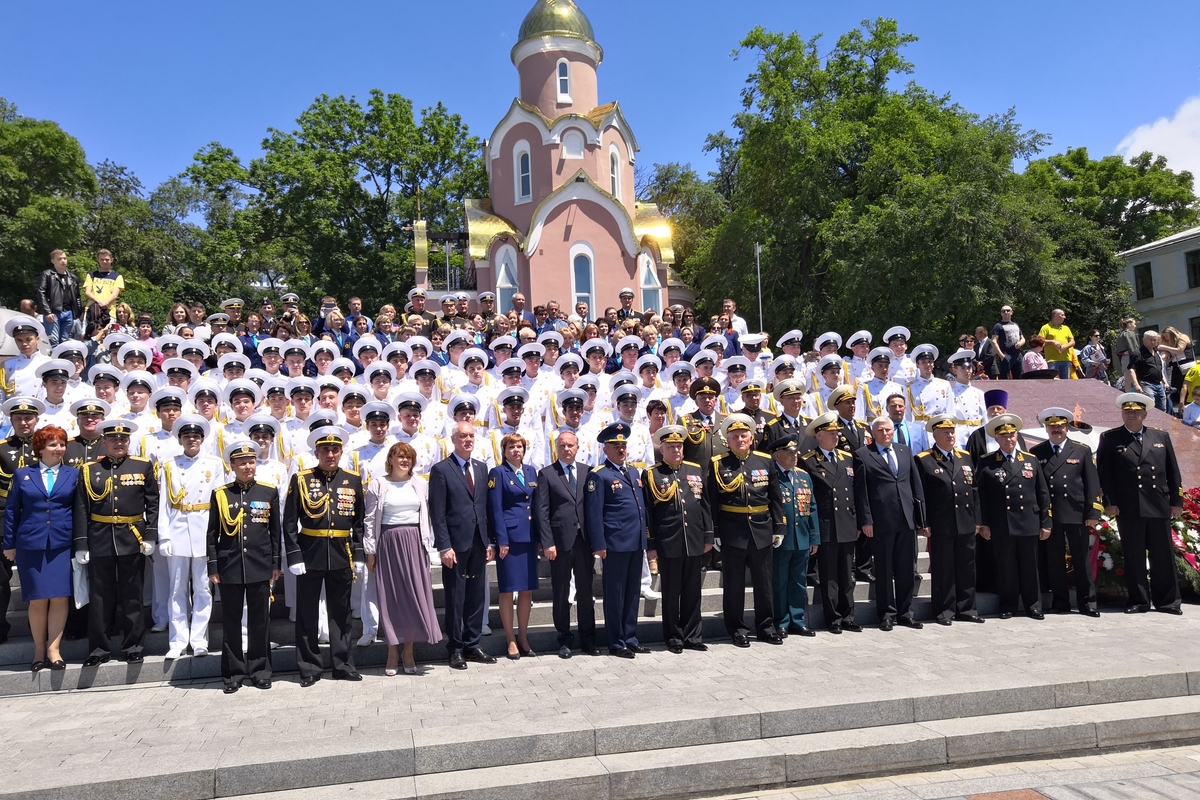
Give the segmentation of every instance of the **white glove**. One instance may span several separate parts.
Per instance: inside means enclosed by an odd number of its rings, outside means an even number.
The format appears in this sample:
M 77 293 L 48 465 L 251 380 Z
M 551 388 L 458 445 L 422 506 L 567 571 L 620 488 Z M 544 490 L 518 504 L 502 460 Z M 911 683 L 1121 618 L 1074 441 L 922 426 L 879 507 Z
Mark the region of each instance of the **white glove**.
M 76 554 L 75 559 L 81 566 L 89 564 L 90 559 L 90 551 L 86 550 L 82 550 Z
M 171 544 L 169 540 L 161 540 L 158 545 L 158 550 L 160 554 L 166 557 L 170 557 L 172 554 Z
M 358 573 L 362 573 L 366 571 L 366 562 L 355 561 L 353 564 L 353 570 Z
M 782 535 L 774 535 L 772 541 L 772 548 L 778 548 L 782 545 L 784 538 Z
M 719 537 L 714 538 L 713 547 L 717 552 L 721 552 L 721 541 Z
M 156 548 L 155 542 L 142 542 L 140 546 L 141 553 L 145 556 L 152 556 Z
M 289 565 L 288 569 L 291 574 L 295 576 L 300 576 L 306 574 L 306 566 L 303 562 L 291 565 Z

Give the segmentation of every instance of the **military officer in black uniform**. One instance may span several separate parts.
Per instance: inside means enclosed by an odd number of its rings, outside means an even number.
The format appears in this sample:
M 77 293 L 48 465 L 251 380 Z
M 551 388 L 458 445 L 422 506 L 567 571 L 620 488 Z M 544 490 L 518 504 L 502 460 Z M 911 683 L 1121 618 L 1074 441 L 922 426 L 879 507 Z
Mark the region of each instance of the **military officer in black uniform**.
M 296 635 L 297 661 L 302 687 L 313 686 L 320 678 L 324 666 L 318 643 L 318 619 L 321 590 L 325 588 L 333 678 L 358 682 L 362 677 L 350 661 L 351 619 L 350 597 L 356 568 L 365 563 L 362 543 L 364 516 L 364 493 L 359 474 L 338 467 L 347 434 L 337 427 L 326 426 L 310 432 L 307 442 L 317 461 L 314 469 L 300 470 L 290 481 L 284 514 L 284 533 L 288 568 L 297 578 Z
M 703 465 L 709 464 L 713 457 L 727 452 L 728 448 L 720 429 L 724 417 L 716 412 L 716 405 L 721 393 L 720 383 L 714 378 L 699 378 L 692 383 L 688 393 L 697 406 L 697 410 L 681 416 L 680 424 L 686 429 L 687 435 L 684 444 L 684 460 Z
M 807 440 L 806 428 L 810 420 L 802 416 L 801 409 L 805 395 L 803 380 L 793 378 L 781 381 L 775 385 L 772 393 L 779 413 L 767 421 L 756 445 L 759 450 L 767 451 L 772 443 L 779 441 L 790 435 L 796 435 L 799 452 L 803 453 L 815 447 L 815 443 Z
M 2 408 L 4 414 L 8 416 L 13 429 L 13 433 L 0 444 L 0 515 L 4 512 L 10 487 L 16 469 L 38 463 L 32 444 L 32 437 L 38 423 L 39 415 L 45 411 L 44 403 L 34 398 L 26 397 L 13 397 L 4 402 Z M 14 564 L 0 553 L 0 643 L 6 642 L 11 627 L 6 618 L 11 596 L 11 580 Z
M 980 497 L 981 535 L 994 543 L 999 584 L 1000 619 L 1010 619 L 1017 608 L 1018 596 L 1024 605 L 1027 616 L 1036 620 L 1043 619 L 1037 563 L 1037 542 L 1051 534 L 1051 513 L 1049 493 L 1043 470 L 1037 457 L 1018 448 L 1017 441 L 1022 422 L 1018 415 L 1002 414 L 987 422 L 986 433 L 997 441 L 999 450 L 983 457 L 977 470 L 977 483 Z
M 866 422 L 856 419 L 857 392 L 850 384 L 839 386 L 832 391 L 828 399 L 828 407 L 832 410 L 836 410 L 841 428 L 838 439 L 838 448 L 853 456 L 863 447 L 873 443 L 869 428 Z M 856 580 L 874 582 L 873 555 L 870 538 L 860 534 L 856 542 L 854 571 Z
M 1129 598 L 1126 614 L 1148 612 L 1152 601 L 1155 609 L 1166 613 L 1181 614 L 1181 597 L 1176 575 L 1170 521 L 1183 513 L 1183 493 L 1181 475 L 1170 437 L 1165 431 L 1143 425 L 1153 400 L 1146 395 L 1126 392 L 1117 398 L 1124 425 L 1101 433 L 1097 456 L 1099 478 L 1107 514 L 1116 517 L 1125 556 L 1125 575 Z M 1149 582 L 1144 564 L 1147 555 L 1150 561 Z
M 269 624 L 271 584 L 280 577 L 281 514 L 277 488 L 255 481 L 259 445 L 251 441 L 239 441 L 227 445 L 223 455 L 233 474 L 234 481 L 213 491 L 210 506 L 207 540 L 208 575 L 221 592 L 224 639 L 222 654 L 222 674 L 225 694 L 235 693 L 246 681 L 260 689 L 271 689 L 272 666 L 270 661 Z M 247 646 L 244 652 L 240 633 L 243 602 L 247 611 Z
M 705 475 L 701 465 L 683 460 L 683 449 L 688 433 L 682 425 L 665 425 L 653 435 L 662 458 L 642 475 L 648 526 L 648 559 L 657 557 L 661 586 L 664 639 L 671 653 L 681 653 L 684 649 L 707 650 L 702 642 L 701 599 L 703 556 L 711 549 L 714 538 L 708 496 L 704 491 Z
M 782 498 L 773 462 L 769 455 L 753 450 L 756 426 L 752 419 L 742 414 L 732 414 L 722 424 L 721 432 L 729 447 L 729 453 L 711 458 L 708 477 L 714 524 L 714 545 L 722 548 L 723 612 L 725 627 L 738 647 L 749 647 L 749 630 L 744 621 L 746 567 L 750 570 L 753 590 L 755 625 L 758 640 L 773 644 L 781 644 L 783 640 L 775 625 L 772 585 L 772 547 L 775 537 L 785 534 Z
M 1047 583 L 1053 595 L 1053 610 L 1057 613 L 1069 613 L 1071 609 L 1066 569 L 1066 553 L 1069 546 L 1074 569 L 1078 608 L 1084 615 L 1098 617 L 1095 583 L 1091 575 L 1090 549 L 1092 532 L 1099 520 L 1102 509 L 1098 474 L 1090 446 L 1068 439 L 1068 427 L 1074 417 L 1067 409 L 1054 407 L 1043 410 L 1038 416 L 1050 438 L 1030 450 L 1042 464 L 1051 498 L 1052 518 L 1051 536 L 1038 544 L 1045 562 Z
M 839 634 L 844 630 L 861 633 L 862 628 L 854 621 L 855 549 L 860 532 L 855 503 L 855 461 L 852 455 L 838 446 L 845 432 L 837 411 L 829 411 L 813 419 L 806 428 L 806 435 L 815 439 L 817 447 L 801 456 L 801 466 L 810 476 L 818 512 L 821 540 L 817 555 L 819 564 L 820 588 L 825 624 L 830 633 Z
M 159 487 L 151 461 L 128 455 L 130 438 L 137 430 L 136 423 L 115 418 L 99 424 L 106 454 L 96 461 L 85 464 L 78 483 L 74 507 L 74 550 L 76 561 L 87 566 L 90 591 L 89 616 L 89 640 L 91 651 L 83 666 L 90 667 L 109 661 L 112 656 L 106 627 L 116 608 L 119 627 L 123 634 L 122 653 L 125 661 L 134 663 L 142 661 L 145 627 L 142 604 L 146 558 L 154 553 L 158 537 Z
M 64 461 L 69 465 L 80 470 L 86 462 L 97 460 L 104 452 L 102 439 L 97 427 L 111 411 L 110 404 L 98 398 L 84 398 L 74 402 L 70 407 L 71 413 L 75 415 L 79 434 L 68 443 Z
M 931 605 L 935 622 L 948 627 L 954 621 L 983 623 L 976 608 L 975 544 L 980 525 L 980 514 L 973 462 L 968 452 L 955 446 L 956 418 L 948 413 L 930 417 L 925 426 L 933 441 L 933 446 L 917 455 L 916 464 L 925 499 L 925 534 L 929 539 L 931 586 Z

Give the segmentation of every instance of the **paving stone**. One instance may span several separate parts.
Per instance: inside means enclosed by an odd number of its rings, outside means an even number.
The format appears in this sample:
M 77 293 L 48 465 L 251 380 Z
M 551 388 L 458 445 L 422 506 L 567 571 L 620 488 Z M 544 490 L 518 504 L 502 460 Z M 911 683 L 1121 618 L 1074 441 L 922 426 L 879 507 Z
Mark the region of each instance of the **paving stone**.
M 595 737 L 591 726 L 580 714 L 535 722 L 482 724 L 477 722 L 463 725 L 416 728 L 411 731 L 414 747 L 414 768 L 417 775 L 587 757 L 595 754 Z
M 597 711 L 587 715 L 594 725 L 596 755 L 602 755 L 645 750 L 755 739 L 762 735 L 759 712 L 750 704 L 742 701 L 696 703 L 662 709 L 653 722 L 646 721 L 644 712 L 635 711 L 619 715 Z
M 592 800 L 609 797 L 609 771 L 596 758 L 581 758 L 553 762 L 549 764 L 515 765 L 417 776 L 415 780 L 416 794 L 422 800 Z
M 896 772 L 945 764 L 947 760 L 945 736 L 914 724 L 893 725 L 788 737 L 778 740 L 770 740 L 781 748 L 787 759 L 787 781 L 792 782 L 808 782 L 851 774 L 870 774 L 886 770 Z
M 669 749 L 599 756 L 598 760 L 609 773 L 609 791 L 612 800 L 681 796 L 685 797 L 739 787 L 771 786 L 783 784 L 786 780 L 785 756 L 771 739 L 696 746 L 684 749 Z
M 394 732 L 384 742 L 369 736 L 347 736 L 312 739 L 291 739 L 270 749 L 250 748 L 231 748 L 225 750 L 215 770 L 215 789 L 217 796 L 225 797 L 257 792 L 326 785 L 344 782 L 396 778 L 414 775 L 413 745 L 411 732 Z

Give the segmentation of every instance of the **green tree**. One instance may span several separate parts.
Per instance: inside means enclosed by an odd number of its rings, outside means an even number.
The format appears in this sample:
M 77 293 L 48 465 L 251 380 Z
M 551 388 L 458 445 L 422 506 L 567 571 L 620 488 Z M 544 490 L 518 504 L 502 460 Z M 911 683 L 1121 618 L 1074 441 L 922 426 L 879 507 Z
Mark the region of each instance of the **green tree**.
M 20 117 L 13 105 L 0 98 L 0 265 L 0 302 L 15 307 L 20 299 L 33 297 L 37 277 L 49 264 L 49 253 L 56 248 L 68 249 L 79 243 L 86 200 L 95 192 L 96 182 L 79 142 L 52 122 Z
M 271 129 L 263 143 L 264 155 L 244 166 L 232 151 L 215 142 L 199 152 L 187 176 L 211 197 L 206 210 L 210 232 L 218 237 L 211 257 L 237 258 L 257 269 L 269 283 L 283 283 L 313 301 L 327 291 L 360 295 L 369 309 L 395 298 L 413 283 L 412 221 L 423 216 L 432 230 L 459 230 L 463 228 L 462 199 L 487 194 L 487 179 L 479 154 L 479 142 L 458 117 L 439 104 L 414 117 L 411 101 L 399 95 L 373 90 L 365 107 L 354 98 L 321 96 L 301 114 L 292 133 Z
M 696 254 L 705 245 L 705 241 L 728 214 L 727 202 L 714 186 L 714 182 L 702 179 L 691 166 L 674 162 L 663 165 L 655 164 L 642 196 L 648 201 L 657 204 L 658 208 L 672 222 L 673 242 L 676 260 L 675 268 L 685 282 L 692 284 L 696 281 Z

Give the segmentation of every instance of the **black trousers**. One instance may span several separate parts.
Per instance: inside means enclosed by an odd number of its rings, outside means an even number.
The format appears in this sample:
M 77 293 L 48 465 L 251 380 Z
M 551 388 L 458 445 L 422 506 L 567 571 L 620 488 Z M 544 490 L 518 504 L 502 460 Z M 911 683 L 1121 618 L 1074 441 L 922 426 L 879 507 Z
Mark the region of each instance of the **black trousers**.
M 930 539 L 931 605 L 934 618 L 950 620 L 956 615 L 978 616 L 976 608 L 976 586 L 975 555 L 978 536 L 972 532 L 968 534 L 935 536 Z
M 700 644 L 702 640 L 701 605 L 702 571 L 705 555 L 667 557 L 659 553 L 658 562 L 661 583 L 663 628 L 665 642 L 669 645 Z
M 445 604 L 445 628 L 448 652 L 453 653 L 479 647 L 484 616 L 487 612 L 484 602 L 487 573 L 486 547 L 477 543 L 465 552 L 455 551 L 457 560 L 454 567 L 442 569 Z
M 1169 519 L 1148 519 L 1121 513 L 1118 519 L 1119 531 L 1125 558 L 1125 575 L 1130 606 L 1149 607 L 1152 601 L 1155 608 L 1180 608 L 1181 596 L 1175 569 L 1175 556 L 1170 534 Z M 1150 563 L 1149 577 L 1144 562 L 1148 555 Z
M 144 570 L 148 559 L 139 552 L 132 555 L 92 557 L 88 565 L 88 573 L 90 594 L 88 627 L 90 655 L 103 657 L 111 654 L 110 642 L 107 634 L 108 624 L 115 610 L 118 629 L 122 635 L 121 651 L 125 657 L 142 653 L 146 629 L 142 607 Z
M 552 608 L 554 624 L 558 635 L 559 646 L 574 646 L 574 637 L 570 624 L 570 604 L 569 600 L 571 579 L 574 575 L 576 590 L 575 599 L 577 623 L 581 644 L 585 646 L 595 646 L 596 632 L 594 598 L 592 593 L 594 578 L 594 555 L 580 534 L 569 551 L 559 550 L 555 559 L 550 564 L 552 591 Z
M 876 532 L 870 540 L 873 552 L 875 583 L 875 601 L 879 620 L 889 619 L 894 622 L 899 617 L 912 617 L 911 607 L 915 589 L 913 565 L 916 557 L 916 530 L 910 529 L 896 532 L 882 533 Z
M 854 568 L 857 542 L 830 542 L 820 544 L 817 554 L 819 568 L 820 590 L 825 623 L 826 627 L 854 621 L 854 595 L 855 587 Z
M 222 653 L 222 675 L 226 684 L 239 685 L 247 678 L 257 681 L 271 679 L 272 673 L 269 639 L 270 581 L 242 584 L 223 581 L 218 585 L 222 604 L 223 646 Z M 243 601 L 247 611 L 247 645 L 244 651 L 241 633 L 241 621 Z
M 302 678 L 319 677 L 324 669 L 322 656 L 318 643 L 319 604 L 322 586 L 325 590 L 329 631 L 332 672 L 335 678 L 356 674 L 356 670 L 350 658 L 351 620 L 350 596 L 353 583 L 353 572 L 349 568 L 334 570 L 310 570 L 296 578 L 296 614 L 295 633 L 298 669 Z M 238 610 L 240 631 L 240 604 Z
M 855 551 L 854 574 L 856 580 L 869 581 L 875 576 L 873 568 L 873 559 L 874 550 L 870 538 L 860 534 L 855 544 Z
M 1053 596 L 1053 609 L 1061 611 L 1071 611 L 1069 584 L 1066 567 L 1066 557 L 1068 546 L 1072 560 L 1079 611 L 1095 610 L 1097 601 L 1095 583 L 1091 576 L 1090 553 L 1090 532 L 1085 525 L 1065 525 L 1053 524 L 1050 538 L 1039 542 L 1039 565 L 1045 567 L 1041 572 L 1043 586 L 1048 587 Z
M 1018 597 L 1023 604 L 1026 612 L 1041 610 L 1041 597 L 1037 564 L 1038 536 L 1014 536 L 994 532 L 992 539 L 996 560 L 999 588 L 999 607 L 1001 612 L 1015 613 L 1018 609 Z
M 7 620 L 7 616 L 12 594 L 11 582 L 14 564 L 0 553 L 0 643 L 6 642 L 12 626 Z
M 753 593 L 755 628 L 758 635 L 776 634 L 772 590 L 772 550 L 770 546 L 759 548 L 750 537 L 745 548 L 726 546 L 722 552 L 723 608 L 724 624 L 730 635 L 748 635 L 749 629 L 745 624 L 745 580 L 747 567 L 749 568 Z

